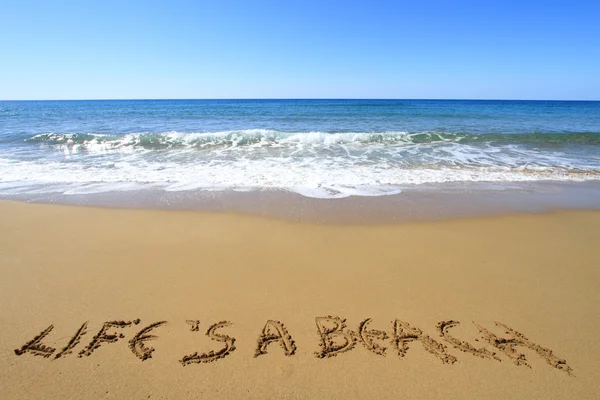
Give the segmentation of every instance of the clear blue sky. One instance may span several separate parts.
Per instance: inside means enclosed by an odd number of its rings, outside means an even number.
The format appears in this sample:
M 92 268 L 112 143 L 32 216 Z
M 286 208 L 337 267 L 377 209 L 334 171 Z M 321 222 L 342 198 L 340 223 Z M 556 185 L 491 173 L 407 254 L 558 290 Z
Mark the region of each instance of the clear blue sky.
M 1 0 L 0 5 L 0 99 L 197 98 L 484 98 L 533 99 L 600 99 L 600 0 L 542 1 L 428 1 L 330 1 L 324 0 L 226 1 L 126 1 L 98 0 L 59 1 Z

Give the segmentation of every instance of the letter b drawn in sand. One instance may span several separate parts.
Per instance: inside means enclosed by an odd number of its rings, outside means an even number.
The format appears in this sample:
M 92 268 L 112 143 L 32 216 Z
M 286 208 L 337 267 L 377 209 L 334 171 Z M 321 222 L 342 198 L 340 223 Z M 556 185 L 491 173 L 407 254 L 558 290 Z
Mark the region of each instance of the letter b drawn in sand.
M 286 328 L 282 322 L 273 320 L 268 320 L 265 325 L 257 341 L 257 346 L 254 357 L 257 357 L 264 354 L 267 354 L 267 346 L 274 342 L 279 342 L 286 356 L 291 356 L 295 354 L 296 348 L 295 342 L 289 334 Z
M 234 344 L 236 339 L 226 335 L 219 334 L 215 332 L 218 329 L 232 325 L 232 323 L 228 321 L 222 321 L 209 327 L 206 333 L 207 336 L 213 340 L 225 343 L 225 347 L 217 351 L 211 351 L 207 353 L 198 354 L 198 352 L 184 356 L 180 361 L 184 366 L 193 363 L 209 363 L 225 357 L 235 350 L 236 348 Z M 199 326 L 199 321 L 192 321 L 191 326 L 191 331 L 197 331 L 195 328 Z M 189 323 L 191 321 L 185 321 Z
M 439 358 L 444 364 L 452 364 L 457 361 L 456 357 L 446 353 L 446 346 L 439 343 L 427 335 L 424 335 L 420 329 L 416 328 L 405 322 L 396 319 L 393 323 L 393 334 L 392 343 L 398 352 L 399 357 L 404 357 L 409 348 L 408 343 L 415 341 L 420 341 L 425 350 Z
M 525 354 L 517 352 L 515 349 L 516 346 L 522 346 L 534 351 L 550 365 L 555 368 L 564 371 L 569 375 L 573 375 L 573 371 L 571 367 L 567 365 L 566 360 L 561 359 L 554 355 L 553 351 L 538 345 L 532 342 L 522 334 L 502 323 L 495 322 L 496 326 L 503 328 L 506 334 L 511 335 L 509 338 L 501 338 L 478 324 L 474 323 L 482 335 L 484 340 L 499 350 L 512 360 L 515 365 L 523 365 L 531 368 L 526 359 Z
M 53 330 L 54 326 L 55 325 L 51 325 L 41 332 L 30 341 L 28 342 L 19 349 L 14 350 L 15 354 L 19 356 L 28 353 L 46 358 L 50 357 L 54 353 L 56 349 L 45 345 L 40 342 Z
M 145 347 L 144 342 L 156 339 L 158 336 L 148 334 L 150 331 L 161 326 L 167 322 L 165 321 L 159 321 L 151 324 L 137 333 L 129 342 L 129 346 L 133 353 L 144 362 L 147 358 L 152 358 L 152 353 L 156 350 L 152 347 Z
M 98 348 L 104 343 L 112 343 L 117 342 L 120 338 L 124 338 L 124 334 L 110 334 L 106 332 L 111 328 L 125 328 L 130 326 L 133 324 L 139 324 L 140 320 L 138 319 L 132 321 L 111 321 L 105 322 L 99 332 L 93 337 L 91 342 L 84 349 L 79 352 L 79 357 L 89 356 Z
M 346 320 L 336 316 L 327 316 L 325 317 L 316 317 L 315 321 L 320 338 L 320 351 L 315 352 L 315 355 L 320 358 L 332 357 L 344 352 L 350 351 L 355 347 L 356 341 L 355 334 L 349 330 L 345 331 L 346 325 Z M 338 339 L 337 342 L 333 339 Z

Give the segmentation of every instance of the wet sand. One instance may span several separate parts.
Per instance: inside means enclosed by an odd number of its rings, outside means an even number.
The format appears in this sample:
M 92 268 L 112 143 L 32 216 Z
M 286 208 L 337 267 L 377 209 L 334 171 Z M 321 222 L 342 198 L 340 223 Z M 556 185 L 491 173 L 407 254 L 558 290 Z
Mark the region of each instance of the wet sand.
M 127 398 L 329 398 L 333 399 L 384 398 L 595 399 L 600 388 L 600 345 L 596 340 L 600 326 L 600 211 L 574 211 L 381 224 L 319 224 L 237 214 L 166 210 L 116 209 L 2 202 L 0 211 L 0 399 Z
M 55 188 L 28 184 L 14 184 L 15 194 L 3 194 L 0 199 L 52 204 L 79 205 L 117 208 L 160 209 L 214 212 L 231 212 L 264 217 L 331 224 L 383 224 L 429 220 L 439 220 L 525 213 L 542 213 L 554 210 L 600 210 L 600 180 L 579 182 L 544 181 L 534 182 L 517 182 L 498 184 L 487 182 L 470 182 L 414 185 L 402 187 L 401 193 L 395 195 L 375 196 L 353 196 L 335 199 L 313 198 L 283 190 L 195 190 L 167 191 L 161 188 L 102 192 L 95 192 L 97 185 L 91 184 L 87 187 L 79 187 L 77 193 L 64 194 L 52 192 Z M 4 191 L 13 184 L 3 184 Z

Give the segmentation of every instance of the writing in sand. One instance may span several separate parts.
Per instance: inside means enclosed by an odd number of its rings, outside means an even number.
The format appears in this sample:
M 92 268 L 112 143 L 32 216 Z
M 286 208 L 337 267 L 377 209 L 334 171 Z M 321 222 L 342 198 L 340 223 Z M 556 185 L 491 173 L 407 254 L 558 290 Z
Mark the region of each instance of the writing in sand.
M 506 333 L 501 337 L 479 324 L 474 323 L 482 339 L 492 350 L 482 347 L 477 347 L 452 335 L 452 328 L 459 325 L 459 321 L 447 320 L 437 323 L 435 328 L 442 341 L 435 340 L 417 327 L 398 319 L 393 320 L 388 331 L 370 328 L 371 318 L 365 319 L 359 323 L 356 330 L 349 329 L 345 319 L 337 316 L 323 316 L 315 318 L 318 346 L 314 354 L 317 358 L 324 359 L 354 350 L 359 345 L 378 356 L 385 356 L 389 352 L 394 352 L 399 358 L 405 357 L 411 345 L 418 343 L 428 352 L 445 364 L 451 365 L 458 361 L 456 357 L 448 352 L 448 344 L 460 351 L 478 357 L 494 361 L 501 361 L 501 356 L 506 357 L 516 365 L 531 367 L 525 355 L 517 350 L 518 347 L 529 349 L 538 355 L 552 367 L 572 375 L 573 371 L 564 359 L 559 358 L 549 349 L 534 343 L 521 333 L 502 323 L 496 321 L 495 326 L 503 329 Z M 207 326 L 206 335 L 212 340 L 220 343 L 220 349 L 203 352 L 197 351 L 180 357 L 179 362 L 184 366 L 197 363 L 211 363 L 229 356 L 236 348 L 236 339 L 227 332 L 232 323 L 225 320 Z M 43 342 L 55 327 L 51 325 L 14 352 L 19 356 L 29 354 L 46 358 L 58 359 L 66 357 L 73 352 L 87 333 L 88 322 L 84 322 L 60 351 Z M 282 322 L 268 319 L 260 331 L 256 344 L 254 356 L 259 357 L 268 353 L 272 345 L 278 344 L 285 356 L 291 357 L 296 354 L 297 346 L 286 326 Z M 119 320 L 104 322 L 99 331 L 78 352 L 78 357 L 89 357 L 102 345 L 113 343 L 125 338 L 125 330 L 141 323 L 140 318 L 131 321 Z M 128 341 L 129 347 L 134 355 L 143 361 L 150 359 L 155 349 L 146 343 L 158 338 L 157 331 L 168 321 L 156 321 L 138 330 Z M 200 320 L 186 320 L 191 332 L 198 332 L 202 329 Z

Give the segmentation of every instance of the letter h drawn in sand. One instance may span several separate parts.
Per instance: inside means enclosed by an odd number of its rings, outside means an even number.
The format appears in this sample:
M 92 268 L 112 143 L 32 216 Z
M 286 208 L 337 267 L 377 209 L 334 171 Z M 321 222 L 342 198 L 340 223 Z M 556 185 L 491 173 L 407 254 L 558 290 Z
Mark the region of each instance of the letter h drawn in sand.
M 485 328 L 475 323 L 475 325 L 482 335 L 484 340 L 499 350 L 513 361 L 516 366 L 523 365 L 531 368 L 526 359 L 525 354 L 517 352 L 515 346 L 522 346 L 534 351 L 550 365 L 555 368 L 564 371 L 569 375 L 573 375 L 573 369 L 567 365 L 566 360 L 559 358 L 549 349 L 538 345 L 532 342 L 522 334 L 502 323 L 495 322 L 496 326 L 503 328 L 510 337 L 506 338 L 500 338 Z

